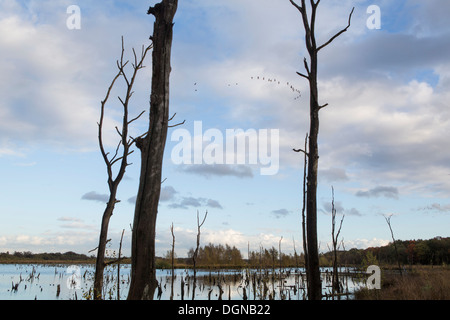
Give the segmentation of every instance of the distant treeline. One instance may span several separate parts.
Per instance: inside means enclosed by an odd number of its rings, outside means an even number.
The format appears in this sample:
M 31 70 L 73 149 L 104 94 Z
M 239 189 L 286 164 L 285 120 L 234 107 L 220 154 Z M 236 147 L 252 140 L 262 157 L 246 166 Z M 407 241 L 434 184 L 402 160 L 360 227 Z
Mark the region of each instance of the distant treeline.
M 398 259 L 402 265 L 413 265 L 417 264 L 426 265 L 433 265 L 448 264 L 450 261 L 450 237 L 437 237 L 427 240 L 397 240 L 394 247 L 394 243 L 390 243 L 386 246 L 378 247 L 373 247 L 362 250 L 354 249 L 347 251 L 340 252 L 340 262 L 346 264 L 366 264 L 368 259 L 373 259 L 382 264 L 397 264 L 397 256 L 395 248 L 397 246 Z
M 433 265 L 448 264 L 450 261 L 450 238 L 437 237 L 429 240 L 396 240 L 397 252 L 393 243 L 380 247 L 372 247 L 365 249 L 361 249 L 339 250 L 337 255 L 339 265 L 347 265 L 360 266 L 373 264 L 388 265 L 397 265 L 397 255 L 402 265 Z M 287 254 L 279 251 L 275 248 L 261 248 L 255 251 L 247 251 L 244 255 L 249 257 L 245 260 L 240 250 L 233 246 L 225 245 L 215 245 L 211 243 L 199 248 L 197 260 L 197 266 L 209 266 L 213 267 L 226 266 L 245 267 L 245 266 L 269 268 L 285 267 L 289 266 L 294 267 L 300 267 L 304 266 L 304 257 L 303 253 Z M 320 265 L 324 267 L 332 266 L 333 256 L 332 252 L 320 253 Z M 194 249 L 190 249 L 187 258 L 177 258 L 175 263 L 188 266 L 192 265 L 192 257 L 194 253 Z M 169 266 L 171 254 L 169 250 L 161 262 Z
M 43 262 L 55 262 L 86 261 L 95 261 L 95 256 L 88 256 L 84 254 L 79 254 L 71 251 L 63 253 L 33 253 L 29 251 L 21 252 L 16 252 L 12 253 L 12 254 L 8 252 L 4 253 L 0 253 L 0 263 L 19 262 L 32 262 L 36 261 Z
M 207 267 L 260 267 L 264 268 L 291 267 L 304 267 L 304 257 L 303 253 L 286 254 L 274 248 L 265 248 L 261 247 L 257 250 L 251 251 L 247 250 L 244 254 L 234 246 L 210 244 L 199 248 L 197 259 L 198 268 Z M 436 237 L 428 240 L 396 240 L 396 246 L 400 263 L 404 265 L 433 265 L 448 264 L 450 260 L 450 237 Z M 397 256 L 394 244 L 390 243 L 381 247 L 372 247 L 365 249 L 358 249 L 342 250 L 342 247 L 338 252 L 338 264 L 343 265 L 363 266 L 372 264 L 387 265 L 397 265 Z M 65 253 L 39 253 L 35 254 L 28 252 L 0 253 L 0 263 L 31 262 L 95 262 L 95 256 L 89 256 L 69 251 Z M 175 258 L 175 267 L 189 267 L 193 265 L 192 257 L 195 249 L 190 249 L 186 258 Z M 169 250 L 164 257 L 157 258 L 157 264 L 159 268 L 171 268 L 171 254 Z M 324 267 L 332 266 L 332 251 L 320 254 L 320 265 Z M 122 263 L 127 263 L 129 259 L 125 259 Z

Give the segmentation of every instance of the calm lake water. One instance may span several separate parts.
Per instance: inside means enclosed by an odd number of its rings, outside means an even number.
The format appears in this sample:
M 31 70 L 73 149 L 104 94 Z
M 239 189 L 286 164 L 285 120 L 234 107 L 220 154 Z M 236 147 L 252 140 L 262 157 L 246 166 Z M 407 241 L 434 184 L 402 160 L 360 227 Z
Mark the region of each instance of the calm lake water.
M 95 269 L 93 265 L 51 265 L 35 264 L 31 265 L 15 264 L 0 264 L 0 300 L 84 300 L 89 295 Z M 282 269 L 281 274 L 278 268 L 272 274 L 272 269 L 256 270 L 198 270 L 195 296 L 196 300 L 215 300 L 222 299 L 241 300 L 245 299 L 252 300 L 269 299 L 304 300 L 305 293 L 304 269 Z M 155 299 L 169 300 L 173 293 L 173 300 L 191 300 L 193 292 L 193 270 L 176 269 L 172 290 L 172 281 L 171 270 L 157 270 L 157 277 L 160 286 L 155 294 Z M 105 278 L 104 299 L 117 299 L 117 266 L 105 269 Z M 119 299 L 125 300 L 127 296 L 130 277 L 130 265 L 120 265 Z M 350 294 L 340 299 L 351 299 L 351 292 L 365 283 L 360 279 L 341 275 L 340 280 L 344 291 Z M 322 269 L 323 294 L 331 294 L 331 278 L 330 269 Z

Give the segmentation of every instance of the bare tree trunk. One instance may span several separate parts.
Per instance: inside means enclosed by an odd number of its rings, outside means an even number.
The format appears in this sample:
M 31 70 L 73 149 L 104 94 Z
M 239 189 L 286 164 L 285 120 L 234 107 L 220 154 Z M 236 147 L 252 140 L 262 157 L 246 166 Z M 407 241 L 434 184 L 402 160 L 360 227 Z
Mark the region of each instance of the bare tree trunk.
M 385 215 L 385 219 L 389 227 L 391 234 L 391 236 L 393 240 L 394 248 L 396 253 L 396 257 L 398 265 L 400 275 L 402 276 L 402 270 L 399 257 L 397 248 L 396 241 L 394 237 L 394 234 L 392 229 L 390 220 L 392 216 L 391 214 L 389 217 L 386 217 Z
M 131 262 L 131 280 L 128 299 L 133 300 L 152 300 L 157 287 L 155 257 L 155 245 L 156 223 L 161 186 L 162 167 L 163 157 L 166 142 L 169 118 L 169 81 L 171 69 L 171 53 L 173 34 L 173 19 L 177 9 L 178 0 L 165 0 L 148 9 L 148 14 L 152 14 L 155 18 L 153 34 L 151 38 L 153 42 L 152 84 L 150 100 L 150 116 L 149 129 L 146 135 L 137 139 L 136 145 L 141 151 L 141 165 L 140 182 L 136 202 L 132 239 Z
M 171 282 L 171 291 L 170 300 L 173 300 L 174 286 L 174 280 L 175 276 L 174 271 L 174 259 L 175 251 L 174 253 L 175 243 L 175 237 L 173 229 L 173 222 L 170 228 L 172 236 L 172 243 L 171 262 L 171 269 L 172 273 Z
M 119 249 L 118 253 L 118 257 L 117 274 L 117 300 L 120 300 L 120 262 L 122 258 L 121 257 L 122 246 L 124 231 L 125 233 L 125 229 L 123 229 L 121 237 Z
M 318 52 L 329 44 L 349 28 L 353 10 L 351 11 L 347 27 L 336 34 L 321 46 L 317 46 L 315 35 L 315 23 L 317 8 L 321 0 L 310 0 L 311 16 L 309 17 L 307 11 L 306 0 L 301 0 L 300 6 L 292 0 L 288 0 L 301 14 L 305 32 L 305 38 L 306 46 L 310 59 L 309 64 L 305 57 L 304 64 L 307 74 L 296 73 L 308 80 L 310 91 L 310 131 L 309 135 L 308 166 L 306 212 L 306 222 L 308 261 L 307 265 L 308 287 L 308 298 L 311 300 L 320 300 L 322 297 L 322 291 L 320 273 L 317 234 L 317 188 L 318 166 L 319 155 L 318 148 L 319 122 L 319 111 L 329 104 L 319 105 L 319 101 L 317 81 L 318 59 Z
M 103 279 L 105 264 L 105 252 L 106 248 L 109 223 L 115 207 L 115 204 L 119 202 L 116 198 L 118 187 L 124 176 L 127 166 L 129 166 L 128 160 L 128 156 L 134 152 L 129 150 L 136 141 L 128 137 L 129 125 L 140 117 L 145 112 L 141 112 L 136 118 L 129 120 L 128 106 L 133 93 L 133 88 L 137 74 L 140 69 L 144 68 L 143 63 L 148 52 L 151 48 L 151 44 L 145 50 L 143 46 L 140 61 L 137 60 L 136 52 L 133 49 L 134 55 L 133 73 L 130 79 L 126 76 L 125 68 L 129 61 L 124 62 L 124 45 L 122 36 L 122 51 L 120 60 L 117 61 L 118 72 L 112 81 L 105 98 L 101 103 L 101 109 L 100 120 L 98 124 L 98 140 L 102 156 L 106 165 L 108 177 L 108 185 L 110 193 L 109 199 L 102 218 L 101 228 L 97 253 L 96 266 L 94 280 L 94 299 L 98 300 L 102 298 Z M 119 143 L 112 158 L 108 155 L 111 154 L 105 150 L 103 143 L 103 124 L 105 113 L 105 109 L 111 92 L 118 78 L 124 78 L 127 87 L 125 98 L 118 98 L 123 106 L 123 119 L 121 131 L 116 126 L 116 130 L 120 137 Z M 113 172 L 113 166 L 117 163 L 121 163 L 115 178 Z M 121 148 L 121 156 L 118 155 Z
M 332 286 L 332 292 L 334 297 L 334 293 L 340 293 L 340 287 L 338 277 L 338 264 L 337 260 L 338 242 L 339 235 L 341 231 L 343 221 L 345 216 L 342 217 L 337 233 L 335 235 L 336 214 L 337 214 L 334 203 L 334 189 L 332 186 L 332 235 L 333 257 L 333 263 Z
M 101 300 L 102 298 L 103 281 L 105 264 L 105 256 L 106 246 L 108 241 L 107 237 L 109 224 L 110 219 L 113 213 L 114 208 L 114 204 L 110 205 L 109 203 L 114 202 L 114 201 L 109 200 L 107 206 L 105 210 L 102 218 L 101 229 L 99 239 L 99 245 L 97 249 L 97 255 L 96 262 L 94 279 L 93 298 L 96 300 Z
M 304 255 L 305 265 L 306 277 L 308 280 L 308 251 L 307 247 L 306 224 L 306 218 L 305 214 L 306 206 L 306 181 L 307 177 L 308 155 L 307 147 L 308 141 L 308 134 L 306 134 L 305 141 L 304 150 L 297 150 L 294 149 L 295 152 L 300 152 L 302 151 L 304 154 L 304 170 L 303 174 L 302 197 L 302 233 L 302 238 Z
M 197 237 L 196 248 L 193 255 L 192 260 L 193 258 L 193 288 L 192 299 L 193 301 L 195 297 L 196 281 L 196 265 L 198 253 L 200 245 L 200 242 L 201 228 L 205 221 L 208 213 L 206 210 L 206 212 L 202 222 L 200 224 L 199 218 L 199 214 L 197 210 L 197 231 L 198 229 Z

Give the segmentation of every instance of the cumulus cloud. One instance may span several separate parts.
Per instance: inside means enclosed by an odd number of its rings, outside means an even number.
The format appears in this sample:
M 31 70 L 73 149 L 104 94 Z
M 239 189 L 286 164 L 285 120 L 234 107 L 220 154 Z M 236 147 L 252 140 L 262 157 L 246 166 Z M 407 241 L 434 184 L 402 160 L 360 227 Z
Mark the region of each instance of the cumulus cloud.
M 76 229 L 93 230 L 97 230 L 97 226 L 87 224 L 81 219 L 76 218 L 72 217 L 61 217 L 56 220 L 62 222 L 63 222 L 60 226 L 61 228 L 68 229 Z
M 204 198 L 200 197 L 199 198 L 191 197 L 183 197 L 180 199 L 178 199 L 169 204 L 169 208 L 178 209 L 189 209 L 190 207 L 194 208 L 205 207 L 221 209 L 223 209 L 222 205 L 217 200 Z
M 222 206 L 217 200 L 209 199 L 208 198 L 206 206 L 207 205 L 208 207 L 222 209 L 224 208 Z
M 219 230 L 203 227 L 201 231 L 201 236 L 202 246 L 205 244 L 212 243 L 216 245 L 228 245 L 237 247 L 245 257 L 249 246 L 251 250 L 259 251 L 260 247 L 267 248 L 278 247 L 281 236 L 270 233 L 262 233 L 248 234 L 232 228 L 223 229 Z M 197 230 L 183 228 L 174 226 L 174 231 L 178 244 L 176 247 L 177 255 L 181 257 L 186 256 L 189 249 L 195 246 Z M 170 232 L 163 233 L 159 232 L 159 249 L 162 255 L 171 248 L 172 240 Z M 282 241 L 282 248 L 283 252 L 293 252 L 293 241 Z M 296 242 L 297 249 L 301 247 L 301 243 Z
M 434 203 L 425 207 L 421 207 L 418 209 L 422 211 L 437 212 L 446 213 L 450 212 L 450 204 L 444 205 L 442 205 L 438 203 Z
M 372 189 L 365 191 L 360 191 L 356 192 L 356 196 L 361 197 L 365 197 L 369 198 L 374 197 L 385 197 L 389 198 L 398 199 L 398 188 L 394 187 L 379 186 Z
M 390 241 L 385 239 L 371 238 L 373 239 L 363 239 L 345 240 L 345 244 L 346 248 L 350 248 L 365 249 L 371 247 L 378 247 L 388 245 Z
M 218 177 L 231 176 L 241 178 L 252 178 L 253 174 L 252 170 L 249 166 L 243 165 L 233 165 L 235 166 L 224 164 L 216 164 L 212 165 L 192 165 L 182 166 L 181 169 L 184 172 L 198 175 L 203 176 L 208 178 L 213 177 Z
M 335 209 L 337 214 L 342 215 L 344 214 L 350 216 L 362 216 L 358 209 L 354 208 L 349 209 L 345 209 L 341 201 L 335 201 L 334 205 L 334 209 Z M 331 215 L 332 209 L 332 205 L 331 201 L 325 201 L 322 203 L 322 207 L 320 210 L 323 214 L 330 215 Z
M 44 3 L 32 0 L 25 5 L 15 4 L 11 1 L 3 1 L 0 5 L 0 33 L 4 35 L 0 40 L 0 92 L 2 99 L 0 106 L 0 115 L 4 121 L 0 131 L 0 135 L 11 137 L 15 144 L 19 141 L 28 144 L 39 143 L 47 143 L 59 149 L 82 150 L 90 150 L 97 147 L 97 125 L 100 103 L 114 74 L 115 60 L 120 54 L 120 35 L 130 35 L 127 31 L 133 24 L 138 23 L 139 17 L 127 16 L 126 11 L 113 11 L 113 6 L 107 9 L 94 3 L 82 7 L 82 30 L 71 31 L 66 28 L 65 22 L 68 16 L 66 12 L 68 4 L 64 1 L 55 1 Z M 105 130 L 105 144 L 115 146 L 114 125 L 119 124 L 109 112 L 104 119 L 112 132 Z M 104 15 L 108 15 L 108 23 L 97 23 Z M 131 38 L 138 38 L 139 28 L 135 28 Z M 127 44 L 134 43 L 134 40 L 126 37 Z M 92 14 L 96 19 L 87 19 Z M 115 25 L 114 21 L 123 20 Z
M 284 208 L 282 209 L 280 209 L 271 211 L 271 214 L 277 218 L 278 219 L 284 217 L 285 217 L 290 214 L 291 211 L 288 210 Z
M 132 196 L 134 197 L 129 197 L 131 198 L 127 199 L 127 202 L 131 204 L 135 204 L 136 202 L 136 200 L 137 196 Z
M 223 209 L 223 207 L 218 200 L 202 197 L 182 196 L 178 197 L 179 192 L 172 186 L 166 186 L 162 188 L 161 187 L 160 200 L 161 203 L 168 203 L 168 207 L 174 209 L 184 209 L 205 207 L 219 209 Z M 127 200 L 129 203 L 134 204 L 136 203 L 136 195 Z
M 172 200 L 177 193 L 177 191 L 171 186 L 166 186 L 161 189 L 160 197 L 160 201 L 165 202 Z
M 107 203 L 109 199 L 109 195 L 105 194 L 100 194 L 94 191 L 92 191 L 85 194 L 80 198 L 84 200 L 96 201 L 104 203 Z
M 30 235 L 20 234 L 12 236 L 4 236 L 0 238 L 0 247 L 1 251 L 29 251 L 37 253 L 48 252 L 62 252 L 73 251 L 87 254 L 90 249 L 95 248 L 98 244 L 98 236 L 97 232 L 89 231 L 84 231 L 66 230 L 63 232 L 56 232 L 34 235 Z
M 318 176 L 328 182 L 347 181 L 349 180 L 345 170 L 346 169 L 330 167 L 332 168 L 325 169 L 321 169 Z
M 448 101 L 449 96 L 445 84 L 450 80 L 450 63 L 444 53 L 450 45 L 445 19 L 441 19 L 440 33 L 434 34 L 417 31 L 418 27 L 428 28 L 428 23 L 417 23 L 431 18 L 430 12 L 439 11 L 436 2 L 428 2 L 422 6 L 408 6 L 408 21 L 404 21 L 405 27 L 395 33 L 386 31 L 390 22 L 379 32 L 370 31 L 365 26 L 367 4 L 358 4 L 353 24 L 348 33 L 321 52 L 319 87 L 322 101 L 330 105 L 321 112 L 320 145 L 320 177 L 329 182 L 368 181 L 374 184 L 401 182 L 404 186 L 401 191 L 430 193 L 443 195 L 450 190 L 450 183 L 442 173 L 449 170 L 450 154 L 445 132 L 450 131 L 450 114 L 443 101 Z M 266 14 L 263 5 L 255 12 L 243 5 L 249 12 L 248 20 L 240 20 L 238 15 L 233 25 L 228 24 L 225 28 L 246 30 L 245 41 L 238 36 L 228 40 L 239 48 L 229 59 L 199 64 L 198 73 L 208 79 L 214 79 L 208 83 L 217 95 L 227 99 L 230 118 L 238 123 L 245 121 L 259 127 L 267 126 L 267 118 L 271 119 L 271 126 L 281 128 L 281 156 L 284 165 L 294 166 L 299 164 L 298 156 L 288 151 L 302 146 L 302 138 L 308 127 L 308 97 L 306 84 L 289 76 L 296 71 L 302 71 L 302 57 L 297 54 L 305 48 L 300 38 L 303 32 L 297 12 L 288 4 L 273 7 L 274 15 L 282 13 L 290 17 L 277 26 L 272 26 L 266 30 L 264 43 L 257 39 L 262 34 L 255 29 L 267 27 L 250 21 Z M 346 1 L 339 4 L 321 4 L 321 18 L 318 38 L 325 39 L 337 28 L 345 26 L 348 10 L 354 3 Z M 299 101 L 282 92 L 280 87 L 267 83 L 253 81 L 249 78 L 264 75 L 292 81 L 304 93 Z M 286 35 L 284 39 L 265 37 L 274 33 Z M 229 89 L 225 83 L 239 81 L 239 85 Z M 384 2 L 383 9 L 395 11 L 390 3 Z M 257 52 L 270 52 L 259 59 L 254 59 Z M 212 24 L 219 23 L 221 17 L 204 22 Z M 275 54 L 277 48 L 290 48 Z M 399 197 L 393 193 L 387 193 L 394 197 Z M 227 8 L 233 11 L 231 3 Z

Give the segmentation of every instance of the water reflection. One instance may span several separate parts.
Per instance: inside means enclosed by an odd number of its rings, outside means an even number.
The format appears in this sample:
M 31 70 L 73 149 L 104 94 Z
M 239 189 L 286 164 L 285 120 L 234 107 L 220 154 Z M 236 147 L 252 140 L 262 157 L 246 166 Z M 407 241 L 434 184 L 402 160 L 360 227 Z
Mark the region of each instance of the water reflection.
M 192 270 L 176 269 L 173 278 L 170 270 L 157 270 L 157 277 L 159 286 L 155 294 L 155 299 L 167 300 L 171 299 L 178 300 L 263 300 L 267 299 L 302 300 L 306 298 L 306 282 L 304 269 L 288 268 L 283 269 L 256 269 L 198 270 L 196 285 L 194 286 Z M 94 270 L 94 265 L 35 265 L 5 264 L 0 266 L 0 300 L 82 300 L 91 298 Z M 105 275 L 103 295 L 104 299 L 126 299 L 130 280 L 130 265 L 121 265 L 119 278 L 116 266 L 109 266 L 105 271 Z M 342 295 L 338 298 L 343 299 L 351 298 L 355 289 L 364 284 L 363 278 L 352 269 L 341 269 L 340 282 Z M 331 269 L 322 269 L 323 294 L 325 298 L 331 298 Z

